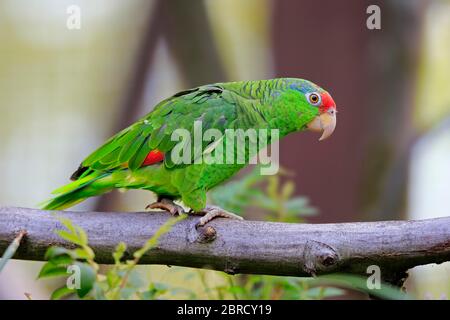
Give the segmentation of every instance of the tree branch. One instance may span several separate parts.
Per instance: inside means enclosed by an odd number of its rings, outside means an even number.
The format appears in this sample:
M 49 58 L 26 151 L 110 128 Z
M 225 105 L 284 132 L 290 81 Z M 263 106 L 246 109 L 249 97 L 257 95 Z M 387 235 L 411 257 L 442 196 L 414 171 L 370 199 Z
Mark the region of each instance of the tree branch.
M 301 276 L 339 272 L 365 275 L 368 265 L 379 265 L 384 281 L 399 284 L 409 268 L 430 263 L 440 263 L 450 260 L 450 217 L 416 221 L 396 221 L 325 224 L 296 224 L 216 219 L 197 231 L 194 226 L 199 217 L 190 217 L 174 226 L 171 231 L 161 238 L 157 247 L 142 257 L 139 263 L 173 265 L 221 270 L 231 274 L 240 273 Z M 69 212 L 60 213 L 86 230 L 98 263 L 108 264 L 113 262 L 111 254 L 118 242 L 123 241 L 128 247 L 125 258 L 131 258 L 133 252 L 143 245 L 169 217 L 167 213 L 79 212 Z M 14 258 L 30 260 L 43 260 L 46 249 L 51 245 L 68 246 L 67 242 L 59 238 L 53 230 L 63 228 L 54 214 L 47 211 L 10 207 L 0 207 L 0 252 L 4 251 L 20 230 L 26 230 L 26 235 Z

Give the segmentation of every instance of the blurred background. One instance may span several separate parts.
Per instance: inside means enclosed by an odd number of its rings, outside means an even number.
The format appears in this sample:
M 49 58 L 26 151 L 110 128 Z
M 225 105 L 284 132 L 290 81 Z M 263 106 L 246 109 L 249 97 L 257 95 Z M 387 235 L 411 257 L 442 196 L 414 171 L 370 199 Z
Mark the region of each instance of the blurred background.
M 306 196 L 319 213 L 307 222 L 370 221 L 392 219 L 421 219 L 449 215 L 448 197 L 450 188 L 450 1 L 414 1 L 408 0 L 374 1 L 204 0 L 186 1 L 100 0 L 1 0 L 0 8 L 0 205 L 35 207 L 57 187 L 68 182 L 68 178 L 83 158 L 111 135 L 151 110 L 157 102 L 178 91 L 206 83 L 280 77 L 295 77 L 308 79 L 324 87 L 333 95 L 338 107 L 338 126 L 332 138 L 322 143 L 317 142 L 318 135 L 304 133 L 289 136 L 280 143 L 280 165 L 295 174 L 296 194 Z M 0 298 L 25 299 L 24 292 L 31 293 L 34 298 L 48 298 L 53 281 L 35 281 L 41 262 L 11 261 L 0 275 Z M 406 286 L 420 299 L 448 298 L 450 294 L 450 266 L 444 265 L 415 268 Z M 126 193 L 114 193 L 77 205 L 76 210 L 140 210 L 152 200 L 147 192 L 134 191 Z M 381 30 L 369 30 L 366 25 L 368 5 L 377 4 L 381 10 Z M 168 275 L 165 267 L 145 268 L 152 277 L 187 284 L 186 276 Z M 73 17 L 79 13 L 80 25 L 73 24 Z M 214 281 L 216 273 L 210 271 L 209 277 Z

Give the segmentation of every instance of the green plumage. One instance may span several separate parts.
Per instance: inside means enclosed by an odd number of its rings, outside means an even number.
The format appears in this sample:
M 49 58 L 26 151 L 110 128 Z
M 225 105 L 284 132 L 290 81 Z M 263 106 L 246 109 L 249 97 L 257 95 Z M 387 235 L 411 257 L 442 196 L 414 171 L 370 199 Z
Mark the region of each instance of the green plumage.
M 287 78 L 280 79 L 212 84 L 181 92 L 159 103 L 154 110 L 132 125 L 118 133 L 85 159 L 72 177 L 75 181 L 54 191 L 56 197 L 43 204 L 44 209 L 65 209 L 89 197 L 100 195 L 115 188 L 140 189 L 149 190 L 161 196 L 182 200 L 185 205 L 196 211 L 203 209 L 206 203 L 206 192 L 232 176 L 246 164 L 180 164 L 173 161 L 171 152 L 178 142 L 170 139 L 174 130 L 182 128 L 194 134 L 194 121 L 202 121 L 203 131 L 213 127 L 224 134 L 226 129 L 280 129 L 280 138 L 291 132 L 302 130 L 318 113 L 318 108 L 308 103 L 305 95 L 311 92 L 325 92 L 321 88 L 306 80 Z M 164 161 L 146 166 L 142 165 L 148 153 L 156 149 L 164 153 Z M 214 145 L 209 141 L 203 141 L 200 152 L 192 147 L 191 157 L 192 161 L 206 152 L 214 152 Z

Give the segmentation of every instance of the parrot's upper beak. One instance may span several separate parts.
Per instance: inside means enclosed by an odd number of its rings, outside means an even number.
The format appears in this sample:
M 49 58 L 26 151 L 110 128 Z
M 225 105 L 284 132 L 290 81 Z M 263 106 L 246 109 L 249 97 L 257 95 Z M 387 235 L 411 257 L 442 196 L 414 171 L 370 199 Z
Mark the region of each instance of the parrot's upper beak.
M 310 131 L 322 132 L 319 142 L 331 136 L 335 129 L 336 125 L 336 112 L 337 112 L 335 108 L 330 108 L 328 111 L 324 112 L 317 116 L 310 122 L 306 125 Z

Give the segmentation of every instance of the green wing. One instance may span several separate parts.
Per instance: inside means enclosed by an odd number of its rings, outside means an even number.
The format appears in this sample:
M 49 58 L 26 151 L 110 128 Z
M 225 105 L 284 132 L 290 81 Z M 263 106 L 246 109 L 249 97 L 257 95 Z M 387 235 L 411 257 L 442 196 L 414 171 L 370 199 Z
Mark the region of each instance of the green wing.
M 215 84 L 196 88 L 178 93 L 158 104 L 153 111 L 132 125 L 126 128 L 111 138 L 102 146 L 86 158 L 81 164 L 79 169 L 72 176 L 73 181 L 86 175 L 94 170 L 99 171 L 107 171 L 119 168 L 127 167 L 133 170 L 140 168 L 148 153 L 156 149 L 166 154 L 179 142 L 171 140 L 171 136 L 175 129 L 183 128 L 193 134 L 194 121 L 202 121 L 203 130 L 214 128 L 220 130 L 223 134 L 226 128 L 235 128 L 238 123 L 249 122 L 247 118 L 253 119 L 250 122 L 254 122 L 255 114 L 251 106 L 255 102 L 243 97 L 234 90 L 225 89 L 224 84 Z M 175 166 L 166 155 L 165 165 L 169 167 Z M 203 150 L 208 146 L 206 141 Z

